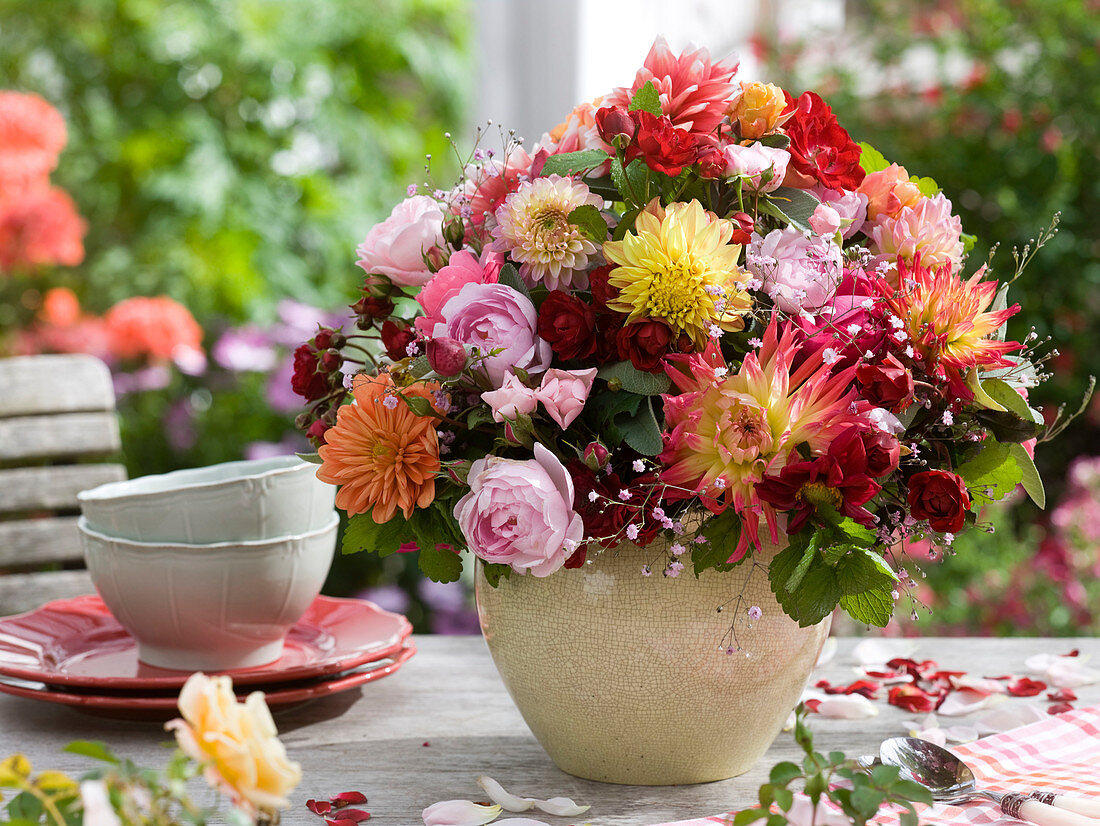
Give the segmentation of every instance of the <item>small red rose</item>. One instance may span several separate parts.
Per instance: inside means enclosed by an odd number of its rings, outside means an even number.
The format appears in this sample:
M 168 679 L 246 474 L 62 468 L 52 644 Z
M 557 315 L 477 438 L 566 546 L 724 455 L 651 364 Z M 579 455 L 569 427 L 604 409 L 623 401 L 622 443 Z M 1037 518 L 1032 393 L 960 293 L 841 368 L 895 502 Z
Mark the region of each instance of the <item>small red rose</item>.
M 896 413 L 905 409 L 914 397 L 914 381 L 911 372 L 891 353 L 880 363 L 865 363 L 857 367 L 855 377 L 865 399 L 878 407 L 882 407 Z
M 963 527 L 971 502 L 965 483 L 957 474 L 942 470 L 932 470 L 916 473 L 909 479 L 907 499 L 912 517 L 918 520 L 927 520 L 933 530 L 948 533 L 956 533 Z
M 383 324 L 380 332 L 382 342 L 386 350 L 388 357 L 394 361 L 400 361 L 408 356 L 407 348 L 409 344 L 415 341 L 415 334 L 410 326 L 403 324 L 399 324 L 391 320 L 387 320 Z
M 560 290 L 552 290 L 539 307 L 537 328 L 539 336 L 549 343 L 554 353 L 563 360 L 590 358 L 596 348 L 596 314 L 592 307 L 579 299 Z
M 617 345 L 620 358 L 629 359 L 635 368 L 642 371 L 657 372 L 663 370 L 663 357 L 668 353 L 673 334 L 668 326 L 661 321 L 646 319 L 636 321 L 621 329 L 617 335 Z

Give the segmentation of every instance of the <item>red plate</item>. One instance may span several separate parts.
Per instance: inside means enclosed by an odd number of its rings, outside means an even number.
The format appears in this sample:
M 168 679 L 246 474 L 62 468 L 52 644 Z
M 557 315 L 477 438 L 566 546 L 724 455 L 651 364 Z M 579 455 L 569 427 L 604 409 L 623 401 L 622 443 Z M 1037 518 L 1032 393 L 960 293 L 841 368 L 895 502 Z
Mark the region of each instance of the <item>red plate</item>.
M 56 686 L 68 686 L 115 691 L 170 691 L 181 687 L 191 672 L 157 668 L 138 661 L 135 641 L 117 622 L 97 595 L 51 602 L 26 614 L 0 618 L 0 677 L 14 677 Z M 316 678 L 340 672 L 393 655 L 400 650 L 413 628 L 403 615 L 388 612 L 367 601 L 319 596 L 288 634 L 280 659 L 266 665 L 222 672 L 231 676 L 235 685 L 258 685 Z
M 130 717 L 112 712 L 137 712 L 135 719 L 155 718 L 161 719 L 176 711 L 178 697 L 172 694 L 154 695 L 128 694 L 106 695 L 61 691 L 38 682 L 24 681 L 10 681 L 0 678 L 0 692 L 22 697 L 77 707 L 91 712 L 107 712 L 109 716 Z M 410 641 L 388 658 L 365 665 L 356 670 L 302 683 L 295 683 L 264 690 L 266 702 L 273 709 L 320 698 L 351 689 L 392 674 L 417 651 Z M 243 700 L 250 692 L 246 689 L 237 691 L 238 698 Z

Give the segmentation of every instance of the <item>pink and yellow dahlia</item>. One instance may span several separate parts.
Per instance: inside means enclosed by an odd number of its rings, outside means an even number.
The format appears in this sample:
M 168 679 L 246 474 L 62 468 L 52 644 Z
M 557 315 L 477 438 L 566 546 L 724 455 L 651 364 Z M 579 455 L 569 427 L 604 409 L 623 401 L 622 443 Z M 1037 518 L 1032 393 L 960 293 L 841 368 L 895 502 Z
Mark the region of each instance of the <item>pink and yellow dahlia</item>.
M 756 485 L 768 474 L 777 474 L 788 462 L 797 444 L 806 443 L 814 454 L 824 453 L 834 438 L 854 421 L 848 407 L 854 396 L 850 388 L 852 369 L 834 374 L 828 365 L 806 362 L 793 372 L 791 366 L 798 349 L 794 329 L 788 326 L 780 337 L 777 320 L 773 315 L 758 353 L 748 353 L 738 373 L 724 376 L 721 354 L 715 346 L 704 355 L 669 358 L 679 363 L 667 369 L 680 393 L 663 397 L 667 443 L 658 459 L 667 467 L 660 476 L 664 482 L 701 495 L 702 502 L 716 514 L 732 506 L 741 515 L 744 531 L 731 559 L 740 559 L 751 543 L 759 548 L 759 518 L 763 515 L 773 541 L 778 541 L 777 512 L 757 496 Z
M 603 198 L 590 192 L 585 184 L 557 175 L 551 175 L 526 182 L 506 198 L 495 214 L 496 226 L 493 230 L 494 249 L 507 254 L 520 265 L 519 274 L 528 287 L 543 284 L 550 290 L 562 288 L 587 286 L 586 268 L 598 249 L 579 227 L 569 221 L 570 212 L 583 205 L 603 207 Z
M 926 267 L 922 261 L 913 267 L 899 264 L 899 286 L 896 291 L 887 288 L 886 304 L 901 320 L 915 350 L 925 362 L 925 371 L 948 381 L 950 392 L 964 398 L 973 397 L 964 377 L 971 369 L 1008 367 L 1012 364 L 1003 356 L 1022 348 L 1021 343 L 1001 341 L 990 337 L 1021 308 L 1018 304 L 996 311 L 987 311 L 998 291 L 997 281 L 983 281 L 984 267 L 964 282 L 946 266 Z
M 635 93 L 650 81 L 659 93 L 662 113 L 670 118 L 674 126 L 686 129 L 698 137 L 712 133 L 723 118 L 730 98 L 738 88 L 732 80 L 738 69 L 739 61 L 735 56 L 712 65 L 709 50 L 702 48 L 674 55 L 664 37 L 657 37 L 631 87 L 617 87 L 603 102 L 604 106 L 628 107 Z
M 895 218 L 884 217 L 869 233 L 876 253 L 885 260 L 901 259 L 912 264 L 919 257 L 923 266 L 936 268 L 949 265 L 953 271 L 959 269 L 964 251 L 961 220 L 951 212 L 952 203 L 941 193 L 931 198 L 922 198 L 913 206 L 902 208 Z
M 703 209 L 699 201 L 675 202 L 665 208 L 655 199 L 637 216 L 634 233 L 627 233 L 622 241 L 604 243 L 603 251 L 606 258 L 618 265 L 609 275 L 608 283 L 620 292 L 607 303 L 610 309 L 629 314 L 628 323 L 644 318 L 661 319 L 677 334 L 685 333 L 701 348 L 713 332 L 712 327 L 733 331 L 744 329 L 743 315 L 752 308 L 752 302 L 742 283 L 749 281 L 737 264 L 742 246 L 729 244 L 736 225 Z

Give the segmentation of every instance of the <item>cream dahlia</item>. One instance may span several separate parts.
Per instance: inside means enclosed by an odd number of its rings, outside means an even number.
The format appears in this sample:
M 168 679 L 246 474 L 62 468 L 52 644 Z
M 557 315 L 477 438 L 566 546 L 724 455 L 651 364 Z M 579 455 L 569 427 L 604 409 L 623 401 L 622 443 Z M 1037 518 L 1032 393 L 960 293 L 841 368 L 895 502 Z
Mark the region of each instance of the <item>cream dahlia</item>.
M 506 198 L 495 214 L 496 225 L 492 231 L 494 239 L 493 248 L 510 256 L 512 260 L 520 264 L 519 273 L 525 284 L 532 287 L 541 283 L 551 290 L 562 288 L 582 288 L 586 286 L 589 257 L 597 254 L 597 245 L 576 225 L 569 222 L 569 214 L 582 205 L 603 206 L 603 199 L 592 193 L 586 185 L 558 175 L 551 175 L 526 182 Z
M 871 231 L 870 236 L 877 254 L 884 260 L 892 261 L 899 258 L 913 264 L 919 255 L 921 264 L 926 267 L 938 268 L 948 264 L 952 270 L 958 270 L 965 249 L 961 239 L 962 229 L 960 218 L 953 215 L 951 202 L 942 193 L 930 198 L 921 199 L 916 205 L 902 208 L 895 218 L 884 217 Z

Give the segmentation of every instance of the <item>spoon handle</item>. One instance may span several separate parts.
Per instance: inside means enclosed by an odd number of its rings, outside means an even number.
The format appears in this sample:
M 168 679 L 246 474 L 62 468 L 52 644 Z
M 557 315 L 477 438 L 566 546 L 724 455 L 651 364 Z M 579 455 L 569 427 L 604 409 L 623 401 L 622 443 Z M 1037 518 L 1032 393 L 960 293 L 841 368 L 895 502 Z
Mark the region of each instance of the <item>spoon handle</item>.
M 1032 791 L 1029 796 L 1034 799 L 1046 804 L 1062 809 L 1080 814 L 1090 818 L 1100 819 L 1100 800 L 1089 798 L 1077 797 L 1051 792 Z
M 1052 806 L 1030 797 L 1015 793 L 1003 795 L 1000 805 L 1002 811 L 1007 815 L 1042 826 L 1097 826 L 1097 821 L 1074 812 Z

